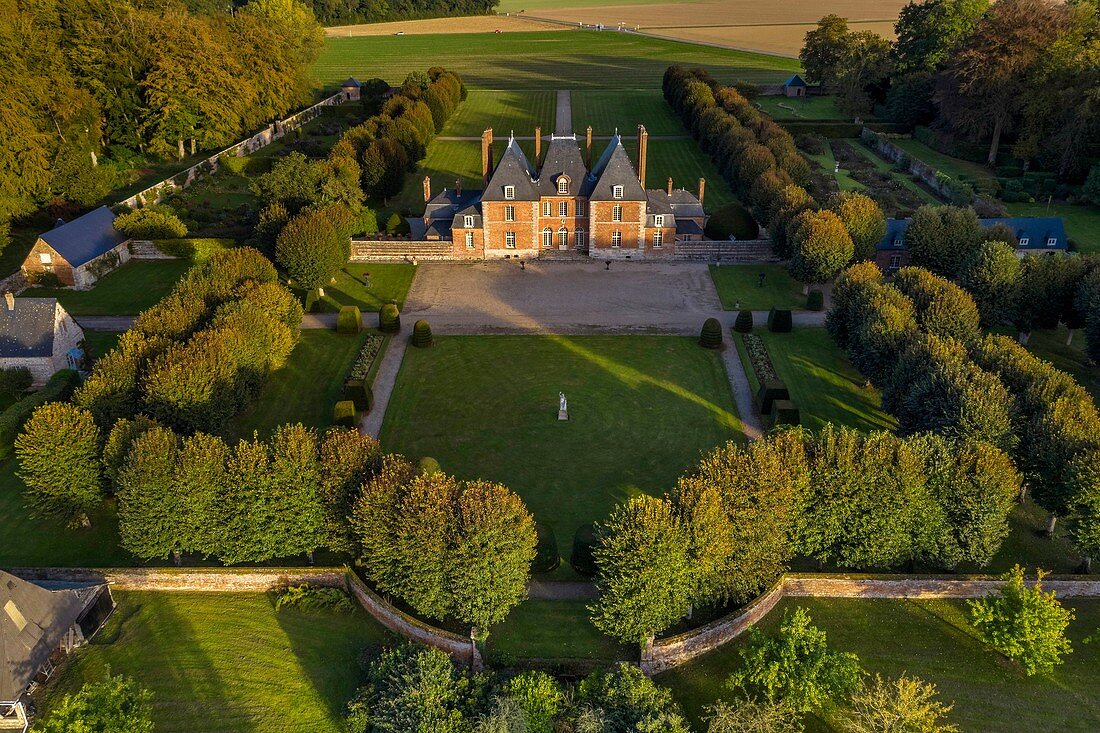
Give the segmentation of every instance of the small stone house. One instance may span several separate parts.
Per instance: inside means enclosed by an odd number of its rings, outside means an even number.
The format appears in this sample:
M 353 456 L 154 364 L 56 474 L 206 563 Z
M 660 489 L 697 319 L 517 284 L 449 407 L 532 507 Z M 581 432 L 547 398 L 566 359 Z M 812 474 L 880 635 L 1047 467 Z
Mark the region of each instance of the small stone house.
M 802 77 L 796 74 L 785 81 L 782 86 L 782 91 L 786 97 L 805 97 L 808 89 L 808 85 Z
M 341 84 L 341 90 L 345 93 L 347 100 L 352 102 L 360 100 L 362 83 L 353 77 L 350 77 Z
M 61 285 L 81 289 L 89 289 L 102 276 L 129 260 L 128 239 L 114 228 L 115 215 L 105 205 L 67 223 L 61 222 L 52 230 L 40 235 L 20 268 L 30 282 L 44 274 L 54 274 Z
M 55 298 L 15 298 L 13 294 L 6 292 L 4 301 L 0 306 L 0 368 L 26 367 L 30 370 L 35 385 L 45 384 L 52 375 L 62 369 L 77 367 L 83 355 L 80 346 L 84 339 L 83 331 Z
M 102 582 L 52 590 L 0 570 L 0 731 L 28 731 L 26 696 L 38 686 L 47 680 L 63 657 L 92 637 L 104 624 L 114 609 L 114 602 L 108 586 Z

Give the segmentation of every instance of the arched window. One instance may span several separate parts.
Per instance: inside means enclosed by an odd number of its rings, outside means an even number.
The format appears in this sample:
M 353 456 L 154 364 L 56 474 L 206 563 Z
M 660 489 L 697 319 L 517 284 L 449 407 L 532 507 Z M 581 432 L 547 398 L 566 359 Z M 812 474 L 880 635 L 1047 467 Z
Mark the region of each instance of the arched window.
M 568 195 L 569 191 L 569 179 L 565 176 L 560 176 L 557 182 L 558 193 L 562 195 Z
M 542 244 L 543 248 L 550 248 L 552 244 L 553 231 L 548 227 L 542 230 Z
M 564 226 L 558 230 L 558 241 L 559 247 L 564 249 L 568 247 L 569 238 L 569 234 L 568 230 Z

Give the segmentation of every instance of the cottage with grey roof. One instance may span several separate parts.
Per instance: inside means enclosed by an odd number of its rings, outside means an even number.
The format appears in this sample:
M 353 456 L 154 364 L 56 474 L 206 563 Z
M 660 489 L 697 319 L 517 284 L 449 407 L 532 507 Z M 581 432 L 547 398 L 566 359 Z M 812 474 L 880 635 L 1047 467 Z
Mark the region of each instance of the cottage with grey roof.
M 1021 258 L 1030 254 L 1063 253 L 1069 249 L 1062 217 L 1000 217 L 978 219 L 982 226 L 988 228 L 999 224 L 1007 227 L 1014 233 L 1015 241 L 1008 243 L 1015 245 L 1017 256 Z M 877 246 L 875 261 L 883 271 L 891 272 L 908 265 L 909 259 L 905 239 L 910 219 L 887 219 L 887 232 Z
M 105 205 L 67 223 L 62 221 L 53 229 L 40 235 L 20 268 L 30 282 L 50 276 L 55 276 L 61 285 L 82 289 L 90 288 L 103 275 L 129 260 L 128 238 L 114 227 L 115 214 Z
M 45 384 L 52 375 L 62 369 L 77 367 L 83 355 L 81 347 L 84 340 L 83 331 L 55 298 L 17 298 L 9 291 L 0 305 L 0 368 L 13 368 L 24 367 L 30 370 L 35 385 Z

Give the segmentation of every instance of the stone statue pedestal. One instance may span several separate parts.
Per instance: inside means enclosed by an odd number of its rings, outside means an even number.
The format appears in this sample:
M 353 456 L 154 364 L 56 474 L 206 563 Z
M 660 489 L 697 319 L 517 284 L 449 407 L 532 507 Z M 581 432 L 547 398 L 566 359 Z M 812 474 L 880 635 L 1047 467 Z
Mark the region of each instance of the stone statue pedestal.
M 568 411 L 565 409 L 560 409 L 558 413 L 558 421 L 566 421 L 569 419 L 568 415 Z

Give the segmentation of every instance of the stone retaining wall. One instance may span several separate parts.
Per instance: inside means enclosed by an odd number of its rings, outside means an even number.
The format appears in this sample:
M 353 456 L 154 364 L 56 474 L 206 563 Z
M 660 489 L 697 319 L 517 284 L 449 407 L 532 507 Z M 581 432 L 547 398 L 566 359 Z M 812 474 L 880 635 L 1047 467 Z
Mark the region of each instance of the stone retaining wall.
M 346 571 L 342 568 L 303 568 L 183 568 L 116 568 L 96 569 L 74 568 L 11 568 L 10 573 L 27 580 L 65 582 L 106 582 L 115 590 L 134 591 L 265 592 L 285 583 L 296 584 L 306 583 L 331 587 L 344 587 Z
M 934 577 L 912 577 L 901 579 L 890 579 L 877 576 L 842 576 L 787 574 L 765 593 L 739 612 L 679 635 L 654 641 L 642 653 L 640 665 L 645 674 L 652 675 L 677 667 L 709 652 L 736 638 L 768 614 L 783 597 L 879 598 L 885 599 L 928 598 L 980 598 L 998 589 L 1003 582 L 987 577 L 954 578 Z M 1059 598 L 1100 597 L 1100 579 L 1084 577 L 1070 577 L 1062 579 L 1045 579 L 1043 589 L 1056 592 Z

